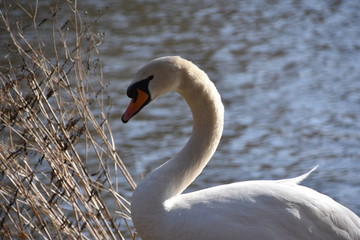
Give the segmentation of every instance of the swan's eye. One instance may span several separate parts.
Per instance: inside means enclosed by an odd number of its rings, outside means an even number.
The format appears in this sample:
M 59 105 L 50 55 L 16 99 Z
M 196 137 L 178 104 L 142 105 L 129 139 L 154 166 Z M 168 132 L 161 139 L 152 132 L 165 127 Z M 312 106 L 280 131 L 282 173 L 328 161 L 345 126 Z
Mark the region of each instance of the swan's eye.
M 143 90 L 141 91 L 145 92 L 150 95 L 149 88 L 148 90 L 149 81 L 151 81 L 154 77 L 154 75 L 150 75 L 149 77 L 143 80 L 141 80 L 129 86 L 127 90 L 127 95 L 128 97 L 133 99 L 133 101 L 134 103 L 137 99 L 137 94 L 138 96 L 137 89 Z

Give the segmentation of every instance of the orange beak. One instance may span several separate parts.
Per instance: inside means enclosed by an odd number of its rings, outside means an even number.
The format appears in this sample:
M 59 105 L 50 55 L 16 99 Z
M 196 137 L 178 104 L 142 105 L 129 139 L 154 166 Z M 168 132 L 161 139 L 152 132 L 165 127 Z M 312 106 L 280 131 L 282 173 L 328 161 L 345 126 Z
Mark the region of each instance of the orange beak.
M 132 98 L 132 99 L 127 108 L 125 112 L 122 117 L 122 121 L 125 123 L 127 122 L 136 114 L 146 105 L 150 102 L 150 98 L 149 94 L 139 89 L 137 89 L 137 94 L 136 98 Z

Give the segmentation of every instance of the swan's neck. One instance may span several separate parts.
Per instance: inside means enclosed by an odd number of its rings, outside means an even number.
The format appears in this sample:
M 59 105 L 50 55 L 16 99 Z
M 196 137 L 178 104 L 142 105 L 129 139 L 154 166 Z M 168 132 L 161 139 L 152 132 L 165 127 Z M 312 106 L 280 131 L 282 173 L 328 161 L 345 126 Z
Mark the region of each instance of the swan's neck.
M 191 91 L 187 90 L 185 93 L 179 92 L 184 97 L 191 109 L 193 117 L 193 131 L 191 137 L 182 150 L 163 166 L 166 172 L 160 172 L 169 178 L 164 187 L 167 191 L 163 193 L 163 200 L 166 200 L 183 192 L 194 180 L 202 171 L 214 153 L 217 147 L 223 131 L 223 119 L 224 111 L 220 96 L 213 83 L 212 83 L 205 74 L 204 78 L 195 85 L 190 86 Z
M 214 85 L 209 79 L 205 73 L 196 68 L 196 74 L 186 74 L 182 83 L 177 92 L 183 96 L 191 109 L 193 116 L 193 131 L 190 139 L 181 151 L 171 159 L 147 175 L 143 181 L 138 186 L 133 195 L 132 206 L 133 218 L 136 222 L 137 215 L 143 219 L 147 214 L 152 215 L 162 210 L 164 202 L 169 199 L 182 193 L 201 172 L 212 156 L 218 145 L 223 129 L 223 119 L 224 111 L 220 96 Z

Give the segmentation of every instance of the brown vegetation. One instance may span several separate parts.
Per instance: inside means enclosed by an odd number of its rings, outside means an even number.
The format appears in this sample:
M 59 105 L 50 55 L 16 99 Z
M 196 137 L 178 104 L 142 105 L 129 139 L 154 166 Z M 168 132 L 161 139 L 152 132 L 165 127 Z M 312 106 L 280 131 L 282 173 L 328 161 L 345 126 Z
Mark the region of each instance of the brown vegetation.
M 106 84 L 102 76 L 102 69 L 97 48 L 104 36 L 93 31 L 94 20 L 84 21 L 75 1 L 64 1 L 56 2 L 52 5 L 47 1 L 0 1 L 0 36 L 1 40 L 0 81 L 0 238 L 5 239 L 122 239 L 133 236 L 133 228 L 129 219 L 129 203 L 120 193 L 123 188 L 130 189 L 136 187 L 131 177 L 116 151 L 114 141 L 108 119 L 109 108 Z

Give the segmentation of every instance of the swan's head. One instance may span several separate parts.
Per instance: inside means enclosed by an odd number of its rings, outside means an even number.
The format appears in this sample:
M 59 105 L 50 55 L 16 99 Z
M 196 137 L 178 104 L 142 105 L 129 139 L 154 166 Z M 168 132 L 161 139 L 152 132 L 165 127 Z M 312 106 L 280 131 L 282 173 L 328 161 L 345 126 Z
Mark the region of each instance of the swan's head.
M 176 90 L 180 84 L 182 68 L 185 60 L 179 57 L 161 57 L 163 58 L 158 58 L 152 61 L 140 68 L 131 84 L 130 85 L 127 90 L 127 96 L 132 99 L 129 105 L 122 117 L 122 121 L 125 123 L 127 122 L 144 107 L 153 100 L 158 97 L 172 91 Z

